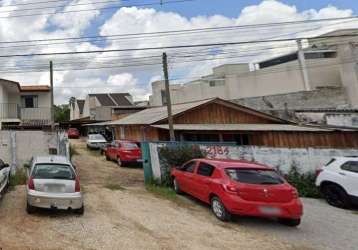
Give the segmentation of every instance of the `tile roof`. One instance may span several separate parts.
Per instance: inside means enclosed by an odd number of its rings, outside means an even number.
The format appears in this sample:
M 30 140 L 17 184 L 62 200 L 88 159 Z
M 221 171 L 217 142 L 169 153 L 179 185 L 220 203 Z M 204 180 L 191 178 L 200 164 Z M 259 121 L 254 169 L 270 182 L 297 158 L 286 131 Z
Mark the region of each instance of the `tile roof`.
M 50 86 L 46 85 L 27 85 L 23 86 L 20 86 L 20 91 L 23 92 L 45 92 L 50 91 Z

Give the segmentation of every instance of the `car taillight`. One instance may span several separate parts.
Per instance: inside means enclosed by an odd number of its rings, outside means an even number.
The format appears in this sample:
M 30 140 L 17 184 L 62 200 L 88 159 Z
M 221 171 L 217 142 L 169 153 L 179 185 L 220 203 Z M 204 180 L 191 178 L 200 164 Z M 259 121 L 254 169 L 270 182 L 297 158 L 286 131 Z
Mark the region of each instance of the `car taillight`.
M 239 189 L 235 186 L 231 184 L 225 185 L 227 184 L 222 184 L 222 186 L 225 192 L 226 191 L 228 193 L 233 194 L 237 194 L 239 193 Z
M 316 177 L 320 176 L 319 175 L 323 170 L 323 168 L 318 168 L 320 169 L 316 169 Z
M 79 177 L 76 177 L 75 182 L 75 192 L 80 192 L 80 184 Z
M 30 177 L 28 181 L 28 188 L 31 190 L 35 190 L 34 181 L 33 182 L 33 177 Z

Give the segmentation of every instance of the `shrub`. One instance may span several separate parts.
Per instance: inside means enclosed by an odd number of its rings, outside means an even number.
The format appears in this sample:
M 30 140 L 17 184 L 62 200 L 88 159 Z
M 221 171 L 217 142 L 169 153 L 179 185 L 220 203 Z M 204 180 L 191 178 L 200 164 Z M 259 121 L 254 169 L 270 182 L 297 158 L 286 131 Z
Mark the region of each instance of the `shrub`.
M 18 169 L 15 174 L 10 176 L 10 186 L 13 187 L 17 186 L 18 185 L 25 185 L 27 181 L 27 177 L 24 169 Z
M 315 185 L 315 181 L 316 175 L 312 172 L 304 173 L 300 173 L 297 168 L 296 166 L 292 166 L 289 172 L 286 176 L 287 181 L 297 189 L 301 197 L 318 198 L 320 197 L 320 193 L 318 188 Z
M 161 166 L 162 180 L 161 184 L 166 186 L 170 186 L 171 184 L 170 172 L 172 167 L 179 166 L 190 160 L 197 158 L 206 158 L 206 153 L 202 151 L 198 145 L 187 144 L 185 145 L 181 145 L 179 146 L 175 145 L 171 145 L 159 148 L 159 157 Z

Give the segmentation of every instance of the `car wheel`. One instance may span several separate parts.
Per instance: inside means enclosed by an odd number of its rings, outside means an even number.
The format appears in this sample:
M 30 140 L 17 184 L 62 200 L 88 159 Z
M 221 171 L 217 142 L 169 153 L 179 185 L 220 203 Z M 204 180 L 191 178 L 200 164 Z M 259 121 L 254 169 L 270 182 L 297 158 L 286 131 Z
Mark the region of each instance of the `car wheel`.
M 110 161 L 110 159 L 108 155 L 105 155 L 107 161 Z
M 334 184 L 329 184 L 331 185 L 326 185 L 322 187 L 322 193 L 328 204 L 340 208 L 348 208 L 350 207 L 350 203 L 349 198 L 347 194 L 344 189 Z
M 35 212 L 36 211 L 36 207 L 32 206 L 27 203 L 27 205 L 26 210 L 28 214 L 31 214 Z
M 231 215 L 227 210 L 221 200 L 216 196 L 214 196 L 211 200 L 211 205 L 212 211 L 216 217 L 222 221 L 228 221 L 231 219 Z
M 301 219 L 294 219 L 280 218 L 279 221 L 282 224 L 288 226 L 295 227 L 299 225 L 300 225 L 301 221 Z
M 79 209 L 77 209 L 76 208 L 75 213 L 79 215 L 83 215 L 84 213 L 84 205 L 81 205 L 83 206 Z
M 5 189 L 6 191 L 10 186 L 10 173 L 9 173 L 6 184 Z
M 176 179 L 176 178 L 173 179 L 173 183 L 174 191 L 178 194 L 179 194 L 183 193 L 180 188 L 179 184 Z

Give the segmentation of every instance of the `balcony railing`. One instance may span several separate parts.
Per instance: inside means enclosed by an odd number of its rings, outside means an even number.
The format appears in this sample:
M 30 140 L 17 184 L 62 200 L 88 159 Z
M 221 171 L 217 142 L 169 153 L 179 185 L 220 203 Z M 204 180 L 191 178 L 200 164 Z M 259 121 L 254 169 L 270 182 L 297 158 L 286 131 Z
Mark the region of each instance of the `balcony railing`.
M 20 105 L 16 104 L 8 103 L 0 103 L 0 118 L 1 120 L 8 119 L 19 119 L 22 121 L 28 121 L 37 120 L 50 121 L 51 119 L 51 109 L 42 107 L 36 108 L 21 108 Z
M 18 106 L 18 104 L 6 103 L 0 103 L 0 119 L 20 119 L 20 110 Z

